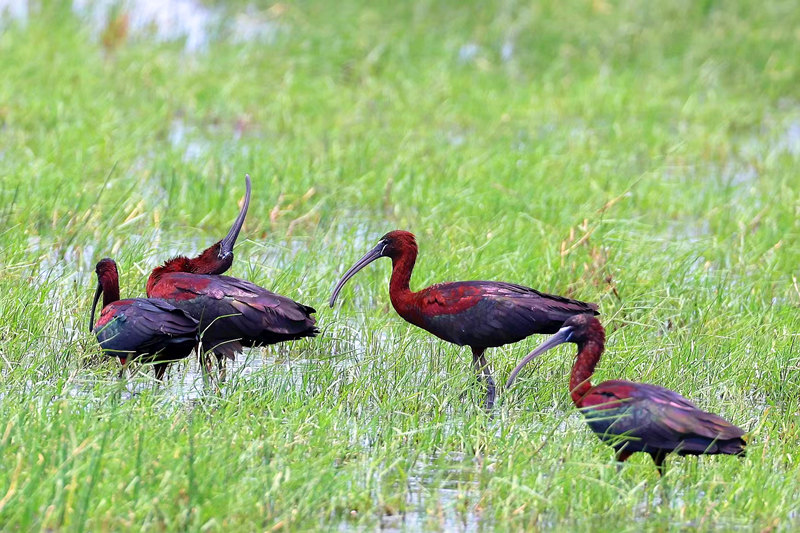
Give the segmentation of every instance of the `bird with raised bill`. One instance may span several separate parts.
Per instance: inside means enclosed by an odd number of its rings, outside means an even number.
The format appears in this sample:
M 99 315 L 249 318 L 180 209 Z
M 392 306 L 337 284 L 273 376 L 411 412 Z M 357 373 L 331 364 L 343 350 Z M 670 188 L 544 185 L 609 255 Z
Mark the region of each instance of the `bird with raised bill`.
M 224 359 L 231 359 L 246 346 L 261 346 L 318 335 L 319 330 L 315 327 L 314 309 L 281 295 L 273 293 L 251 282 L 221 274 L 229 269 L 233 261 L 233 247 L 243 225 L 250 201 L 251 183 L 247 174 L 245 202 L 227 236 L 192 259 L 179 255 L 153 270 L 148 279 L 146 289 L 148 297 L 162 299 L 187 313 L 199 322 L 202 350 L 216 355 L 220 372 L 224 374 Z

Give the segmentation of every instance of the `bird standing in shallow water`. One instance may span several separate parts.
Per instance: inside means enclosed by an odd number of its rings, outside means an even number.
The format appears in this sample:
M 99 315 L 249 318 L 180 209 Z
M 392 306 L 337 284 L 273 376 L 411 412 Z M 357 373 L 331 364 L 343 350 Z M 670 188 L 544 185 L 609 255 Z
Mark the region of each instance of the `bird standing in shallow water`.
M 222 372 L 224 357 L 231 358 L 245 346 L 262 346 L 316 335 L 315 319 L 311 315 L 315 310 L 250 282 L 221 274 L 229 269 L 233 260 L 233 247 L 243 224 L 249 204 L 251 187 L 249 174 L 246 178 L 246 194 L 244 204 L 231 229 L 225 237 L 194 258 L 179 256 L 154 269 L 148 279 L 146 289 L 148 297 L 162 299 L 183 310 L 200 322 L 199 326 L 204 350 L 215 353 Z
M 571 398 L 584 415 L 589 426 L 598 437 L 615 449 L 617 460 L 623 462 L 636 452 L 644 452 L 650 454 L 660 474 L 664 472 L 663 462 L 667 454 L 673 452 L 682 455 L 719 454 L 745 455 L 744 431 L 717 415 L 703 411 L 676 392 L 659 386 L 611 379 L 593 387 L 589 381 L 604 350 L 605 331 L 598 319 L 590 315 L 580 315 L 568 319 L 560 330 L 522 360 L 511 373 L 505 388 L 511 387 L 520 370 L 529 362 L 546 351 L 562 343 L 571 342 L 577 344 L 578 350 L 569 383 Z
M 187 357 L 198 343 L 198 321 L 183 311 L 161 300 L 140 298 L 120 300 L 117 265 L 112 259 L 106 258 L 97 263 L 98 286 L 94 296 L 90 320 L 90 331 L 94 332 L 104 352 L 109 355 L 118 357 L 124 366 L 129 359 L 140 359 L 155 363 L 154 368 L 156 380 L 163 380 L 168 363 Z M 98 322 L 94 323 L 95 309 L 101 293 L 103 294 L 103 306 Z
M 391 258 L 393 267 L 389 288 L 390 299 L 394 308 L 402 318 L 446 341 L 462 346 L 470 346 L 476 371 L 486 384 L 487 390 L 485 405 L 491 410 L 495 397 L 495 386 L 484 352 L 488 348 L 516 342 L 536 333 L 555 333 L 568 318 L 577 314 L 592 313 L 597 314 L 596 305 L 540 292 L 524 286 L 503 282 L 471 281 L 436 284 L 416 292 L 410 291 L 409 284 L 418 252 L 414 235 L 409 232 L 397 230 L 385 234 L 375 246 L 345 273 L 334 289 L 329 302 L 331 308 L 345 283 L 368 264 L 383 256 Z

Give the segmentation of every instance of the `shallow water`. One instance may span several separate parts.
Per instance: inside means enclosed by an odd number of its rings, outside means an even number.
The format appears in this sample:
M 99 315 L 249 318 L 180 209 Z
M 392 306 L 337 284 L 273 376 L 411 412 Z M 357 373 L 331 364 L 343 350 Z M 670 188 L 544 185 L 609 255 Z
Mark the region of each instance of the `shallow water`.
M 394 509 L 386 507 L 379 521 L 379 530 L 392 532 L 433 530 L 453 532 L 471 532 L 492 527 L 485 516 L 489 514 L 479 504 L 479 483 L 476 478 L 479 467 L 475 459 L 466 457 L 459 453 L 450 453 L 442 457 L 423 457 L 419 459 L 410 473 L 406 485 L 396 487 L 397 492 L 405 493 L 404 509 Z M 352 522 L 345 520 L 339 524 L 338 531 L 350 531 L 354 529 Z M 352 518 L 358 517 L 354 510 Z
M 297 358 L 294 347 L 289 355 L 278 348 L 248 349 L 233 362 L 228 362 L 228 381 L 217 390 L 207 382 L 195 357 L 173 365 L 167 384 L 158 385 L 161 402 L 186 406 L 210 394 L 225 394 L 239 386 L 256 388 L 258 383 L 270 383 L 276 373 L 289 387 L 302 388 L 304 376 L 313 375 L 315 369 L 330 366 L 337 369 L 374 365 L 393 370 L 392 355 L 405 340 L 405 324 L 394 334 L 394 327 L 375 331 L 367 329 L 384 311 L 391 314 L 384 281 L 389 275 L 388 261 L 381 261 L 367 274 L 350 281 L 337 303 L 364 309 L 355 318 L 326 309 L 325 338 L 335 355 L 325 360 Z M 190 0 L 105 2 L 74 1 L 74 11 L 86 19 L 92 38 L 98 39 L 119 5 L 129 12 L 129 36 L 135 38 L 179 43 L 187 54 L 201 54 L 217 40 L 270 42 L 286 29 L 265 12 L 249 6 L 234 14 Z M 432 529 L 451 531 L 474 531 L 493 527 L 492 510 L 480 508 L 479 463 L 456 454 L 443 461 L 432 458 L 416 463 L 405 485 L 396 488 L 405 500 L 402 509 L 386 509 L 377 519 L 381 528 L 393 531 Z M 94 263 L 104 255 L 114 255 L 120 245 L 106 238 L 87 245 L 61 244 L 30 236 L 27 253 L 39 265 L 32 278 L 33 285 L 53 287 L 48 296 L 68 311 L 57 325 L 68 339 L 87 337 L 85 316 L 72 317 L 77 293 L 81 305 L 87 303 L 94 288 Z M 739 154 L 715 166 L 706 164 L 707 173 L 691 170 L 692 179 L 714 179 L 736 190 L 731 197 L 744 199 L 765 175 L 761 163 L 770 157 L 800 157 L 800 120 L 784 117 L 739 140 Z M 185 238 L 180 231 L 140 230 L 144 233 L 126 236 L 122 245 L 126 254 L 139 254 L 133 267 L 141 270 L 127 273 L 128 280 L 138 275 L 142 282 L 147 270 L 174 254 L 197 252 L 213 242 L 213 236 Z M 224 128 L 193 123 L 187 117 L 175 116 L 168 126 L 168 145 L 187 161 L 198 161 L 209 151 L 223 152 L 233 148 L 241 131 L 230 122 Z M 315 244 L 314 251 L 324 253 L 332 288 L 338 276 L 374 244 L 386 228 L 353 223 L 349 220 L 334 224 L 324 245 Z M 256 272 L 262 281 L 308 255 L 308 240 L 277 237 L 260 242 L 247 242 L 248 257 L 238 257 L 237 275 Z M 710 222 L 696 217 L 666 222 L 662 228 L 664 239 L 692 244 L 715 238 Z M 24 23 L 35 15 L 26 0 L 0 0 L 0 29 L 8 19 Z M 155 386 L 150 367 L 141 369 L 125 383 L 125 399 Z M 641 492 L 633 520 L 648 520 L 654 507 L 665 503 L 646 486 Z M 76 381 L 68 393 L 100 404 L 95 381 Z M 430 342 L 415 339 L 400 348 L 428 354 L 445 343 L 431 338 Z M 455 61 L 474 62 L 486 51 L 475 43 L 462 46 Z M 586 431 L 580 418 L 570 411 L 558 423 L 556 433 L 566 434 L 577 426 Z M 456 147 L 470 142 L 470 130 L 445 130 L 445 140 Z M 592 140 L 591 124 L 580 124 L 567 135 L 573 142 L 582 143 Z M 715 267 L 699 255 L 686 274 L 701 276 Z M 142 197 L 164 198 L 165 192 L 157 181 L 143 183 Z M 519 149 L 530 150 L 536 140 L 526 127 L 520 130 Z M 676 509 L 684 507 L 684 492 L 676 492 L 667 504 Z M 123 296 L 142 296 L 143 283 L 123 288 Z M 424 382 L 425 368 L 408 370 L 416 382 Z M 753 413 L 764 411 L 767 405 L 762 398 L 761 404 L 751 403 Z M 542 136 L 560 132 L 557 126 L 545 125 Z M 502 58 L 512 57 L 514 47 L 503 45 Z M 325 302 L 306 302 L 302 296 L 283 291 L 310 305 L 325 306 Z M 140 159 L 143 170 L 151 168 L 148 153 Z M 99 377 L 106 383 L 115 380 L 113 371 Z M 369 449 L 376 444 L 367 437 L 360 444 Z M 339 529 L 350 529 L 352 524 L 344 519 Z M 468 352 L 457 356 L 468 366 Z M 513 415 L 524 421 L 527 413 L 519 412 Z M 562 413 L 548 409 L 551 416 L 562 417 Z M 231 130 L 231 140 L 219 140 Z M 687 179 L 683 167 L 679 179 Z M 558 446 L 557 438 L 547 446 Z
M 216 39 L 225 38 L 235 42 L 252 42 L 269 43 L 274 41 L 281 32 L 287 31 L 287 27 L 276 20 L 280 10 L 260 10 L 251 4 L 241 10 L 232 12 L 220 7 L 212 7 L 195 0 L 73 0 L 72 11 L 86 21 L 94 39 L 99 39 L 116 18 L 124 21 L 125 33 L 133 37 L 149 38 L 159 42 L 184 41 L 184 50 L 188 53 L 203 52 Z M 25 24 L 40 7 L 28 0 L 0 0 L 0 29 L 6 20 Z

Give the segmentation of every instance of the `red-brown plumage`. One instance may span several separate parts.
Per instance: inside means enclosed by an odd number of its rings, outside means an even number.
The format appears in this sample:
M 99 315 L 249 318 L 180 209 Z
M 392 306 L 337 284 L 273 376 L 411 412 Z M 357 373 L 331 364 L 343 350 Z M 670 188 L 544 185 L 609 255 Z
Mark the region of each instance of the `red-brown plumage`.
M 162 265 L 153 269 L 147 281 L 146 288 L 147 294 L 154 294 L 155 288 L 163 277 L 171 273 L 183 272 L 188 273 L 216 275 L 222 274 L 229 269 L 233 260 L 232 252 L 226 259 L 220 259 L 220 242 L 217 242 L 196 257 L 191 259 L 183 256 L 178 256 L 167 261 Z
M 595 320 L 589 322 L 586 328 L 586 339 L 581 347 L 581 356 L 577 358 L 572 370 L 569 383 L 571 398 L 577 407 L 584 407 L 585 397 L 592 388 L 590 379 L 601 356 L 604 350 L 605 332 L 599 320 Z
M 204 349 L 214 352 L 220 361 L 225 357 L 231 358 L 245 346 L 262 346 L 307 337 L 312 337 L 318 334 L 314 319 L 311 315 L 315 310 L 284 296 L 273 293 L 253 283 L 229 276 L 197 274 L 179 272 L 164 274 L 151 289 L 150 295 L 155 295 L 187 313 L 200 322 L 201 339 Z
M 95 329 L 106 326 L 116 315 L 128 305 L 129 305 L 131 300 L 117 300 L 117 301 L 104 305 L 101 311 L 100 316 L 95 324 Z
M 120 299 L 120 294 L 118 272 L 115 262 L 109 258 L 104 258 L 96 264 L 96 271 L 99 287 L 102 291 L 103 297 L 103 305 L 104 309 L 108 305 Z
M 409 285 L 418 252 L 414 235 L 406 231 L 392 231 L 384 236 L 375 247 L 346 272 L 335 288 L 330 300 L 332 306 L 340 290 L 353 275 L 369 263 L 381 257 L 389 257 L 392 261 L 392 273 L 389 286 L 390 299 L 394 308 L 402 318 L 444 340 L 463 346 L 470 346 L 473 353 L 473 363 L 488 385 L 487 406 L 491 407 L 494 397 L 494 384 L 483 353 L 487 348 L 517 342 L 535 333 L 554 333 L 567 318 L 576 314 L 596 313 L 596 305 L 544 293 L 516 284 L 487 281 L 468 281 L 436 284 L 416 292 L 411 291 Z
M 631 382 L 616 380 L 606 381 L 594 387 L 586 381 L 586 387 L 582 392 L 578 391 L 577 387 L 573 387 L 573 379 L 570 378 L 571 396 L 575 405 L 580 408 L 609 409 L 614 408 L 614 401 L 622 401 L 631 397 L 636 388 Z
M 405 314 L 417 313 L 422 316 L 456 315 L 471 308 L 480 302 L 485 295 L 483 288 L 467 282 L 458 285 L 449 283 L 434 285 L 416 292 L 409 291 L 389 293 L 394 307 L 400 315 L 405 318 Z
M 162 272 L 156 277 L 151 276 L 153 283 L 148 282 L 147 289 L 147 293 L 148 297 L 159 298 L 176 302 L 191 300 L 202 294 L 209 293 L 215 290 L 213 286 L 213 282 L 214 278 L 209 275 L 196 275 L 190 278 L 191 282 L 180 286 L 175 286 L 173 282 L 174 276 L 177 272 Z
M 181 256 L 172 259 L 153 270 L 147 281 L 146 292 L 149 297 L 161 298 L 186 312 L 200 322 L 200 329 L 204 348 L 216 354 L 220 362 L 225 357 L 231 358 L 245 346 L 260 346 L 317 335 L 315 320 L 311 315 L 315 310 L 249 282 L 222 275 L 232 265 L 234 244 L 243 224 L 249 204 L 251 190 L 250 177 L 246 176 L 246 195 L 241 211 L 226 237 L 191 259 Z
M 745 455 L 744 431 L 717 415 L 703 411 L 678 393 L 658 386 L 619 380 L 606 381 L 596 386 L 591 386 L 590 379 L 604 350 L 605 332 L 597 317 L 589 315 L 578 315 L 567 320 L 558 332 L 522 360 L 512 372 L 505 387 L 510 387 L 523 366 L 546 351 L 564 342 L 577 343 L 578 350 L 569 383 L 572 400 L 585 416 L 588 424 L 598 437 L 616 450 L 618 461 L 625 461 L 633 452 L 644 452 L 651 455 L 660 473 L 663 473 L 663 462 L 667 454 L 673 452 L 681 455 L 722 454 Z
M 219 275 L 224 273 L 231 267 L 234 257 L 233 248 L 243 225 L 249 206 L 251 194 L 251 181 L 249 175 L 246 175 L 246 193 L 240 212 L 226 236 L 202 252 L 197 257 L 191 258 L 180 256 L 174 257 L 152 271 L 147 282 L 146 289 L 147 295 L 154 294 L 155 287 L 163 276 L 170 273 L 181 272 L 200 274 Z
M 140 358 L 155 363 L 155 379 L 163 379 L 168 363 L 188 356 L 195 347 L 198 336 L 198 322 L 183 311 L 162 300 L 139 298 L 120 300 L 117 268 L 113 260 L 106 258 L 97 263 L 98 287 L 94 297 L 90 320 L 90 328 L 96 336 L 101 347 L 106 354 L 118 357 L 124 365 L 128 358 Z M 101 293 L 103 297 L 103 307 L 98 321 L 93 325 L 95 308 Z

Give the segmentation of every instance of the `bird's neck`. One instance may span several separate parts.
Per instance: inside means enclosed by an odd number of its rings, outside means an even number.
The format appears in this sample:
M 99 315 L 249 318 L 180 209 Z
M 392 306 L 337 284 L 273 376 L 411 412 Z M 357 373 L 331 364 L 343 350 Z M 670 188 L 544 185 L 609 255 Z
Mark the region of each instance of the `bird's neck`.
M 221 243 L 217 242 L 196 257 L 191 259 L 184 256 L 177 256 L 167 261 L 161 266 L 155 268 L 147 280 L 146 291 L 149 297 L 162 276 L 169 273 L 180 272 L 218 275 L 224 273 L 231 266 L 233 259 L 232 254 L 225 260 L 219 260 L 219 251 Z
M 392 258 L 393 268 L 390 283 L 390 298 L 394 301 L 407 297 L 411 294 L 410 287 L 410 280 L 417 256 L 417 252 L 416 248 L 408 248 L 403 250 L 400 254 Z
M 605 335 L 602 326 L 596 327 L 590 327 L 587 337 L 582 343 L 578 344 L 578 353 L 571 373 L 569 385 L 573 402 L 578 408 L 582 407 L 583 399 L 592 387 L 590 380 L 595 368 L 601 357 L 604 350 Z
M 102 287 L 103 297 L 103 305 L 104 309 L 108 305 L 120 299 L 120 293 L 118 275 L 110 272 L 100 278 L 100 283 Z
M 203 274 L 218 275 L 222 274 L 230 268 L 233 258 L 233 254 L 227 254 L 226 259 L 220 259 L 221 240 L 205 250 L 195 258 L 188 260 L 192 273 Z

